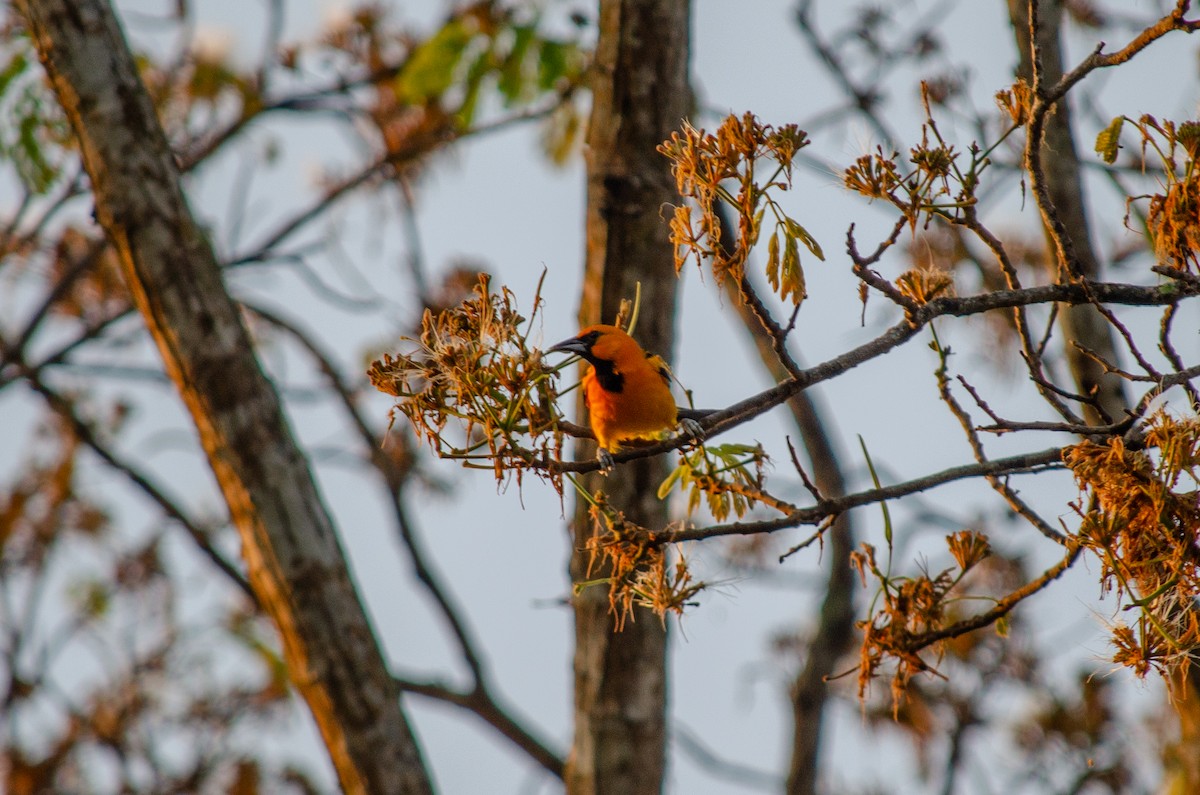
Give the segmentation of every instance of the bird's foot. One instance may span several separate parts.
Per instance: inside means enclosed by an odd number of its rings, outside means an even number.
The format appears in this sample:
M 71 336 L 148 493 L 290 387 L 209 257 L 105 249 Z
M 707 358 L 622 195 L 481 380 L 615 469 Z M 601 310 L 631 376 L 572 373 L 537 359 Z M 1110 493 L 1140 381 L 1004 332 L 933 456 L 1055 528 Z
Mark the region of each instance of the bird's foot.
M 611 454 L 606 448 L 599 448 L 597 452 L 597 459 L 600 465 L 600 472 L 605 475 L 609 474 L 616 465 Z
M 681 435 L 695 441 L 699 441 L 703 439 L 705 435 L 704 427 L 697 420 L 690 418 L 682 418 L 678 423 L 681 431 Z

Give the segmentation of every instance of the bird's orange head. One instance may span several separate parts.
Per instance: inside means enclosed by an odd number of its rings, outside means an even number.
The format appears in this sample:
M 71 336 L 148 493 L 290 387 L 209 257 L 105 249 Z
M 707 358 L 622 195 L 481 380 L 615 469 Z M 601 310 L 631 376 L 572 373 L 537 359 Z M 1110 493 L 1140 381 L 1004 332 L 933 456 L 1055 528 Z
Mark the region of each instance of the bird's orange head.
M 622 365 L 631 365 L 645 359 L 646 355 L 638 343 L 626 332 L 615 326 L 599 324 L 584 328 L 578 336 L 563 341 L 549 348 L 547 352 L 567 352 L 577 354 L 595 366 L 599 362 L 610 363 L 620 369 Z

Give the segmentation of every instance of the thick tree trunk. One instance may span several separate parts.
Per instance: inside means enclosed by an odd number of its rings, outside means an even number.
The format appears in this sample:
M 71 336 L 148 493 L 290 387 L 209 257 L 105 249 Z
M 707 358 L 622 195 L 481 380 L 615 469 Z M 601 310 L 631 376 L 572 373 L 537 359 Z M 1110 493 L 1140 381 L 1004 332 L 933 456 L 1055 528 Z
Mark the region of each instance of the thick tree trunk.
M 787 795 L 816 795 L 820 784 L 820 751 L 825 712 L 832 686 L 827 678 L 838 672 L 838 667 L 853 643 L 855 619 L 854 594 L 857 582 L 850 561 L 856 538 L 851 513 L 840 514 L 826 534 L 829 574 L 816 628 L 807 641 L 804 664 L 793 682 L 789 693 L 792 710 L 793 737 L 786 787 Z M 846 485 L 833 444 L 826 430 L 826 424 L 812 398 L 806 393 L 800 393 L 789 400 L 789 406 L 811 461 L 814 482 L 823 495 L 831 497 L 846 494 Z
M 239 531 L 252 588 L 280 631 L 291 678 L 310 706 L 346 793 L 427 793 L 430 787 L 417 745 L 399 706 L 399 694 L 354 590 L 331 519 L 283 415 L 278 397 L 254 357 L 251 340 L 225 287 L 211 246 L 192 216 L 182 192 L 174 160 L 114 14 L 105 0 L 18 0 L 40 56 L 80 144 L 93 189 L 96 215 L 121 258 L 128 287 L 194 420 L 201 441 Z
M 635 335 L 646 349 L 668 356 L 672 350 L 676 286 L 672 249 L 661 207 L 678 200 L 668 162 L 655 149 L 689 112 L 688 63 L 689 3 L 684 0 L 602 0 L 588 141 L 587 256 L 580 325 L 613 321 L 622 298 L 633 298 L 637 281 L 642 283 L 642 309 Z M 575 665 L 575 737 L 565 780 L 570 795 L 660 793 L 665 767 L 666 723 L 666 631 L 657 618 L 643 611 L 616 633 L 603 587 L 586 588 L 575 598 L 576 638 Z M 638 524 L 660 529 L 667 521 L 665 505 L 656 498 L 656 488 L 666 473 L 666 462 L 661 458 L 622 465 L 606 478 L 588 477 L 586 487 L 605 490 L 612 503 Z M 591 528 L 585 505 L 576 509 L 571 575 L 576 582 L 584 579 L 589 558 L 582 548 Z
M 1103 424 L 1123 420 L 1128 403 L 1124 390 L 1124 382 L 1118 375 L 1106 372 L 1101 364 L 1070 342 L 1075 342 L 1109 362 L 1118 363 L 1114 332 L 1102 314 L 1091 304 L 1059 305 L 1060 328 L 1066 341 L 1065 355 L 1080 394 L 1095 396 L 1097 406 L 1085 407 L 1084 415 L 1089 422 Z M 1064 97 L 1047 120 L 1042 146 L 1045 183 L 1053 206 L 1061 218 L 1074 247 L 1078 276 L 1091 279 L 1100 278 L 1100 264 L 1092 243 L 1080 163 L 1073 138 L 1070 109 Z M 1039 46 L 1041 51 L 1042 84 L 1047 88 L 1056 84 L 1063 75 L 1063 54 L 1060 38 L 1063 10 L 1060 0 L 1040 0 Z M 1020 55 L 1018 75 L 1032 85 L 1033 69 L 1028 9 L 1030 0 L 1009 0 L 1009 9 Z
M 1065 100 L 1061 100 L 1048 120 L 1042 145 L 1046 188 L 1074 244 L 1080 275 L 1090 278 L 1100 278 L 1100 265 L 1090 241 L 1090 227 L 1086 216 L 1081 168 L 1071 130 L 1071 113 Z M 1166 769 L 1164 791 L 1200 792 L 1200 665 L 1187 664 L 1170 675 L 1170 702 L 1180 721 L 1180 739 Z M 1095 394 L 1104 418 L 1093 410 L 1084 414 L 1091 423 L 1123 420 L 1128 402 L 1121 377 L 1103 372 L 1101 365 L 1069 343 L 1065 349 L 1077 388 L 1085 394 Z M 1061 326 L 1065 339 L 1096 353 L 1109 362 L 1117 362 L 1113 329 L 1092 304 L 1060 307 Z M 1062 77 L 1064 70 L 1061 30 L 1063 11 L 1062 0 L 1038 0 L 1038 37 L 1044 86 L 1051 87 Z M 1009 11 L 1020 54 L 1017 74 L 1032 84 L 1033 69 L 1029 17 L 1029 0 L 1009 0 Z M 1143 592 L 1156 590 L 1157 582 L 1143 586 Z

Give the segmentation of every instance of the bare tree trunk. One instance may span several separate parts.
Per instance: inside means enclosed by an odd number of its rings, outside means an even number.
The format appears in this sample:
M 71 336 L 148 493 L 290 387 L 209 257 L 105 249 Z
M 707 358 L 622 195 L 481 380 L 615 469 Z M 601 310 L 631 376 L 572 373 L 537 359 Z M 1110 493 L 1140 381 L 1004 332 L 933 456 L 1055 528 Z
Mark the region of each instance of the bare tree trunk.
M 1064 98 L 1050 114 L 1041 146 L 1043 154 L 1044 179 L 1054 209 L 1062 220 L 1075 251 L 1077 276 L 1092 279 L 1100 277 L 1100 263 L 1092 245 L 1080 163 L 1073 139 L 1069 106 Z M 1112 328 L 1098 310 L 1090 304 L 1059 305 L 1060 326 L 1065 340 L 1065 355 L 1080 394 L 1095 396 L 1096 407 L 1085 407 L 1084 415 L 1091 423 L 1104 424 L 1123 420 L 1128 403 L 1121 377 L 1106 372 L 1102 366 L 1071 343 L 1075 342 L 1113 364 L 1118 361 Z M 1042 85 L 1052 87 L 1063 75 L 1063 54 L 1060 39 L 1063 10 L 1059 0 L 1039 0 L 1041 9 L 1038 42 L 1041 52 Z M 1028 9 L 1029 0 L 1009 0 L 1009 9 L 1020 56 L 1018 75 L 1032 85 L 1033 68 Z
M 661 207 L 678 199 L 667 160 L 655 150 L 689 112 L 688 64 L 689 4 L 686 0 L 601 0 L 588 139 L 587 258 L 580 315 L 581 325 L 614 319 L 622 298 L 633 298 L 637 281 L 642 283 L 642 309 L 635 335 L 647 349 L 667 356 L 672 351 L 676 293 L 673 253 Z M 644 612 L 616 633 L 604 588 L 586 588 L 575 598 L 575 738 L 565 778 L 570 795 L 660 793 L 666 756 L 666 630 L 656 618 Z M 622 465 L 606 478 L 590 477 L 585 482 L 589 489 L 603 488 L 613 504 L 635 523 L 656 528 L 667 524 L 666 506 L 655 496 L 667 464 L 660 458 Z M 586 505 L 578 505 L 574 521 L 574 548 L 569 568 L 575 582 L 585 578 L 589 558 L 581 549 L 592 530 Z
M 819 786 L 821 737 L 830 686 L 827 678 L 837 672 L 837 666 L 852 645 L 855 624 L 854 595 L 856 582 L 850 560 L 855 541 L 855 533 L 850 514 L 844 513 L 837 518 L 826 534 L 829 575 L 816 629 L 808 639 L 804 664 L 792 684 L 789 694 L 792 708 L 793 738 L 786 789 L 787 795 L 816 795 Z M 800 393 L 789 400 L 789 406 L 811 460 L 814 484 L 829 498 L 846 494 L 845 481 L 835 450 L 817 406 L 806 393 Z
M 1081 167 L 1071 132 L 1071 114 L 1065 99 L 1060 101 L 1048 119 L 1042 145 L 1045 183 L 1053 206 L 1063 223 L 1075 251 L 1080 277 L 1097 278 L 1100 274 L 1100 263 L 1091 245 L 1090 228 L 1085 212 Z M 1073 306 L 1060 306 L 1061 327 L 1065 338 L 1067 358 L 1078 389 L 1084 394 L 1094 394 L 1103 417 L 1093 410 L 1084 414 L 1092 423 L 1123 420 L 1128 402 L 1120 377 L 1105 373 L 1099 364 L 1070 343 L 1075 342 L 1110 362 L 1117 363 L 1113 329 L 1092 304 L 1081 304 Z M 1180 739 L 1166 771 L 1164 791 L 1200 792 L 1200 667 L 1189 663 L 1169 676 L 1170 701 L 1180 723 Z M 1048 88 L 1057 83 L 1064 73 L 1063 52 L 1060 39 L 1063 10 L 1061 0 L 1039 0 L 1036 31 L 1043 85 Z M 1020 54 L 1018 74 L 1032 84 L 1033 65 L 1029 5 L 1030 0 L 1009 0 L 1009 10 Z M 1142 584 L 1143 593 L 1155 591 L 1157 584 Z
M 118 252 L 131 293 L 194 420 L 201 441 L 241 536 L 250 584 L 280 631 L 292 681 L 309 703 L 346 793 L 426 793 L 432 791 L 417 745 L 399 705 L 399 694 L 353 588 L 333 523 L 283 415 L 278 397 L 254 357 L 252 344 L 235 305 L 225 289 L 211 245 L 193 218 L 183 195 L 175 162 L 112 9 L 105 0 L 18 0 L 40 55 L 80 145 L 93 190 L 97 217 Z

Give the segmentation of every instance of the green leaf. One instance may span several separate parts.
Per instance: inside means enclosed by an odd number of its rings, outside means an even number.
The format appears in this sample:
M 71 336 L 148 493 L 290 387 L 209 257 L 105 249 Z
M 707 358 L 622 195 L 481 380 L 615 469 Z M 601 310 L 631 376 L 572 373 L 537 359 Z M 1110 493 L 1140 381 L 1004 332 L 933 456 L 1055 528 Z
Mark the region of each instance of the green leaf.
M 12 58 L 4 67 L 0 72 L 0 96 L 4 95 L 14 80 L 25 72 L 29 62 L 24 53 L 18 52 Z
M 751 247 L 757 244 L 760 234 L 762 222 L 766 208 L 763 207 L 754 215 L 749 243 Z
M 1103 159 L 1106 163 L 1111 164 L 1115 162 L 1119 148 L 1119 138 L 1125 120 L 1123 116 L 1116 116 L 1108 126 L 1098 134 L 1095 145 L 1095 150 Z
M 660 485 L 657 492 L 657 496 L 659 500 L 664 500 L 671 492 L 676 482 L 678 482 L 688 467 L 686 464 L 681 464 L 672 471 L 663 481 Z
M 821 247 L 814 237 L 801 225 L 793 219 L 789 217 L 785 217 L 785 223 L 788 230 L 788 234 L 798 239 L 803 242 L 808 250 L 822 262 L 825 258 Z
M 568 101 L 557 105 L 543 128 L 542 135 L 542 147 L 555 165 L 565 165 L 573 151 L 583 127 L 583 119 L 575 102 Z
M 514 38 L 512 46 L 500 69 L 497 88 L 508 106 L 518 102 L 529 94 L 526 78 L 526 60 L 535 38 L 535 28 L 531 24 L 512 27 Z
M 778 233 L 773 233 L 770 238 L 768 244 L 768 258 L 766 268 L 766 274 L 769 282 L 772 288 L 775 292 L 779 292 L 780 278 L 779 270 L 780 266 Z
M 880 500 L 880 504 L 884 525 L 884 529 L 885 539 L 889 548 L 889 557 L 893 541 L 893 529 L 890 514 L 886 500 Z M 876 490 L 882 489 L 881 483 L 862 435 L 858 435 L 859 442 L 870 473 L 873 485 Z
M 461 104 L 455 114 L 457 122 L 462 129 L 467 129 L 471 125 L 485 79 L 491 68 L 491 52 L 484 52 L 471 63 L 465 79 L 465 93 Z
M 572 45 L 554 41 L 544 40 L 541 44 L 538 55 L 537 83 L 539 90 L 544 91 L 552 90 L 560 79 L 569 76 L 570 64 L 576 52 L 576 48 Z
M 411 102 L 420 103 L 439 96 L 446 92 L 453 83 L 458 65 L 467 47 L 475 37 L 460 20 L 451 21 L 414 51 L 397 77 L 397 88 L 401 95 Z
M 758 453 L 760 449 L 758 445 L 750 445 L 739 443 L 726 443 L 718 445 L 705 447 L 709 453 L 717 455 L 721 457 L 729 458 L 740 455 L 754 454 Z
M 1200 154 L 1200 123 L 1193 121 L 1186 121 L 1179 124 L 1176 133 L 1177 140 L 1185 149 L 1191 158 L 1196 159 L 1199 152 Z
M 70 595 L 75 603 L 76 609 L 88 619 L 102 618 L 108 613 L 112 603 L 112 595 L 108 584 L 97 580 L 88 580 L 70 587 Z
M 44 155 L 40 132 L 45 126 L 45 121 L 40 115 L 41 109 L 36 99 L 31 102 L 32 107 L 23 107 L 19 112 L 21 116 L 17 126 L 18 136 L 11 152 L 20 178 L 25 186 L 34 193 L 40 195 L 47 191 L 59 174 Z

